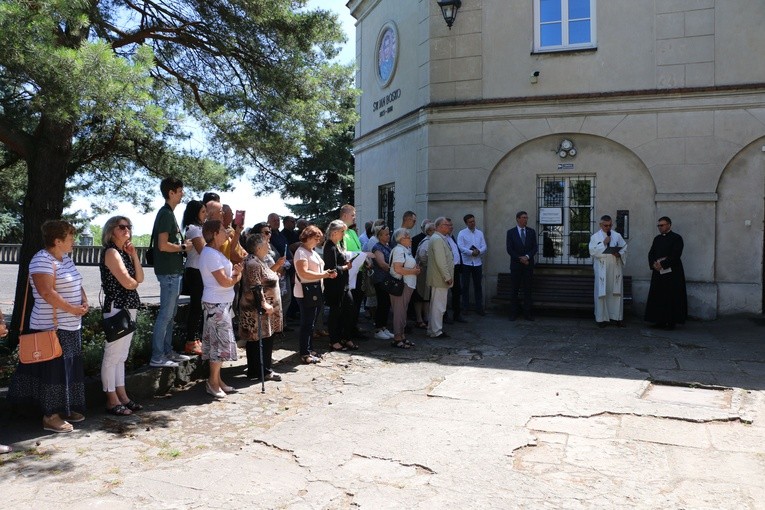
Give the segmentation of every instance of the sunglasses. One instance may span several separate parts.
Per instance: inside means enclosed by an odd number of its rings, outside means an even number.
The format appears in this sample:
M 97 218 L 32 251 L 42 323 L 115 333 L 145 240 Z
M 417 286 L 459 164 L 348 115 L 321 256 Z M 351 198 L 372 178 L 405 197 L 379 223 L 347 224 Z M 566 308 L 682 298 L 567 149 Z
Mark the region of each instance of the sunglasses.
M 130 230 L 132 231 L 133 226 L 129 224 L 127 225 L 122 224 L 118 224 L 117 227 L 121 230 Z

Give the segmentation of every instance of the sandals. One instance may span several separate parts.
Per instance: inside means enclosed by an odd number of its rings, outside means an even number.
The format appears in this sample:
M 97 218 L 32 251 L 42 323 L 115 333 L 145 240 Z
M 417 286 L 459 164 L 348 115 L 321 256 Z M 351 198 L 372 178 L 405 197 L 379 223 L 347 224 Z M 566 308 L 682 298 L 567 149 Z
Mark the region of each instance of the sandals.
M 427 323 L 423 322 L 419 322 L 417 323 L 416 324 L 416 328 L 421 329 L 427 329 Z
M 315 364 L 320 363 L 321 359 L 313 355 L 309 354 L 307 355 L 303 355 L 301 358 L 303 363 L 306 364 Z
M 330 343 L 330 349 L 333 351 L 346 351 L 349 349 L 345 346 L 341 342 L 337 341 L 338 342 Z
M 408 340 L 404 339 L 404 343 L 409 346 L 412 347 L 416 346 L 415 345 L 415 343 Z
M 357 350 L 360 348 L 359 347 L 356 343 L 351 340 L 347 340 L 341 343 L 345 344 L 344 345 L 346 350 Z
M 44 430 L 45 430 L 57 433 L 69 433 L 73 431 L 74 427 L 68 422 L 62 419 L 58 414 L 54 414 L 49 417 L 45 416 L 43 418 L 43 426 Z
M 411 346 L 406 342 L 402 340 L 400 341 L 395 341 L 391 342 L 391 346 L 394 347 L 404 349 L 409 349 Z
M 133 412 L 139 411 L 139 410 L 143 409 L 143 406 L 131 400 L 129 400 L 129 401 L 123 404 L 126 408 Z
M 105 410 L 108 413 L 117 416 L 128 416 L 132 414 L 132 412 L 127 406 L 122 404 L 119 404 Z

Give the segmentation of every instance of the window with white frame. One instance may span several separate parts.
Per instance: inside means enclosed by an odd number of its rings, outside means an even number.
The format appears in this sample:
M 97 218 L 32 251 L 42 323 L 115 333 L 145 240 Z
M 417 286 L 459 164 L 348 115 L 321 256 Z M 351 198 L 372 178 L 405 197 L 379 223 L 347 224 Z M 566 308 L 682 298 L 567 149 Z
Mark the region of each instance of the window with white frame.
M 586 264 L 591 263 L 589 251 L 589 240 L 596 227 L 594 215 L 596 186 L 594 175 L 567 175 L 565 176 L 539 176 L 538 181 L 537 193 L 539 236 L 539 262 L 551 264 Z
M 596 47 L 596 33 L 595 12 L 596 0 L 534 0 L 534 25 L 535 39 L 534 50 L 538 52 L 559 51 Z

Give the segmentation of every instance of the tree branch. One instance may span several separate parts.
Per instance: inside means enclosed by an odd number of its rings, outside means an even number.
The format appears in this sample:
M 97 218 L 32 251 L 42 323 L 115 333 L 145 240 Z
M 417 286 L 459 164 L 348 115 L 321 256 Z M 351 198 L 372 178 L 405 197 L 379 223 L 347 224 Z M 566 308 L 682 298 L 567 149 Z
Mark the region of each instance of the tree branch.
M 33 138 L 29 135 L 21 131 L 15 129 L 2 120 L 0 120 L 0 143 L 2 143 L 13 153 L 22 159 L 28 159 L 31 153 L 33 145 Z
M 154 59 L 157 66 L 165 71 L 174 77 L 180 82 L 188 86 L 191 90 L 194 96 L 195 101 L 205 114 L 209 113 L 203 102 L 197 83 L 190 80 L 180 73 L 171 68 L 163 62 L 158 59 Z

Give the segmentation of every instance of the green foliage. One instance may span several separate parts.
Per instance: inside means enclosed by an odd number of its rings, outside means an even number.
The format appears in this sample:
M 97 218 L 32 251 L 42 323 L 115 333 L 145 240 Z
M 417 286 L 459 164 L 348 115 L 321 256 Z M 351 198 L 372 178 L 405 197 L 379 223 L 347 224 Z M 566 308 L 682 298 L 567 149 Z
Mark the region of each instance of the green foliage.
M 288 168 L 301 158 L 318 152 L 323 141 L 344 130 L 353 116 L 353 90 L 348 79 L 353 70 L 330 63 L 343 37 L 336 15 L 321 10 L 305 11 L 305 0 L 146 0 L 138 3 L 119 0 L 5 0 L 0 3 L 0 171 L 21 163 L 27 167 L 19 188 L 24 192 L 15 209 L 0 207 L 0 231 L 12 236 L 19 204 L 24 206 L 22 266 L 28 261 L 40 240 L 39 228 L 43 220 L 61 216 L 68 193 L 91 197 L 93 209 L 78 216 L 78 224 L 86 224 L 89 216 L 107 211 L 118 200 L 130 201 L 145 213 L 158 193 L 157 180 L 171 174 L 181 178 L 188 191 L 225 190 L 233 178 L 249 171 L 260 189 L 280 189 L 289 179 Z M 17 297 L 22 293 L 23 273 L 17 285 Z M 206 141 L 210 148 L 204 152 L 196 148 Z
M 23 228 L 21 210 L 26 188 L 25 169 L 23 163 L 17 161 L 5 167 L 0 167 L 0 187 L 3 191 L 0 195 L 0 242 L 7 243 L 21 243 Z M 0 161 L 4 150 L 0 149 Z
M 90 308 L 89 312 L 82 318 L 82 350 L 85 376 L 98 377 L 100 371 L 106 339 L 101 326 L 102 313 L 100 308 Z M 153 326 L 156 310 L 146 309 L 139 309 L 136 322 L 137 328 L 133 336 L 126 366 L 126 370 L 134 370 L 149 363 L 151 352 Z M 11 351 L 3 350 L 0 354 L 0 387 L 7 387 L 18 363 L 18 348 Z M 184 332 L 178 331 L 176 336 L 180 337 Z
M 332 134 L 312 145 L 303 156 L 297 159 L 288 169 L 293 178 L 281 187 L 285 195 L 300 198 L 300 202 L 287 205 L 294 214 L 308 219 L 323 227 L 338 216 L 340 207 L 347 203 L 354 204 L 354 159 L 352 151 L 352 143 L 354 135 L 354 126 L 352 120 L 346 120 L 343 124 L 339 121 Z
M 148 247 L 150 244 L 151 236 L 150 232 L 146 234 L 139 235 L 137 236 L 133 236 L 132 241 L 135 246 L 140 247 Z
M 343 37 L 336 15 L 321 10 L 305 11 L 303 1 L 281 0 L 258 2 L 239 0 L 151 0 L 138 4 L 114 1 L 62 0 L 9 0 L 0 4 L 0 127 L 0 140 L 5 146 L 4 161 L 29 159 L 31 137 L 43 136 L 35 130 L 43 118 L 73 126 L 72 151 L 66 169 L 48 169 L 66 172 L 71 192 L 92 196 L 98 214 L 118 200 L 130 200 L 147 211 L 149 198 L 156 195 L 156 178 L 178 174 L 190 190 L 225 189 L 230 180 L 247 169 L 256 173 L 261 188 L 275 187 L 286 180 L 285 165 L 334 131 L 332 121 L 351 117 L 353 91 L 347 80 L 352 69 L 329 63 Z M 199 137 L 206 137 L 212 148 L 206 154 L 192 148 Z

